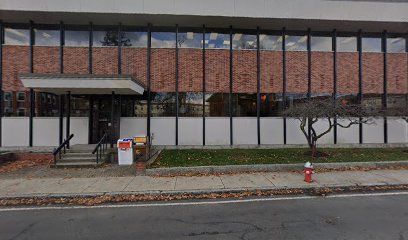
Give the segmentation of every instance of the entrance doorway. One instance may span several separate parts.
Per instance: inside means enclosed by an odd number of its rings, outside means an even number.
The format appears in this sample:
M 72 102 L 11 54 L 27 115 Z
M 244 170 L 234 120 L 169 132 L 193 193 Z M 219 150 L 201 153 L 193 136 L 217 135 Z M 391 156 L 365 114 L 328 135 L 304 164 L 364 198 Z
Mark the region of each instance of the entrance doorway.
M 120 125 L 120 97 L 115 95 L 113 105 L 112 107 L 112 95 L 94 95 L 90 97 L 90 143 L 93 144 L 98 143 L 104 134 L 107 133 L 110 141 L 116 142 L 119 137 Z

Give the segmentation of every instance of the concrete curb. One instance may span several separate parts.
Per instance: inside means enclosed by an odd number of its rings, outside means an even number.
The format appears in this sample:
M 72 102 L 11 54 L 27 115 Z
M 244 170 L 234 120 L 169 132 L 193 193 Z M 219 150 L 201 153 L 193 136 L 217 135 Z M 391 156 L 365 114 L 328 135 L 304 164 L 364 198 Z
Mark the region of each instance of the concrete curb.
M 162 168 L 158 168 L 146 169 L 146 176 L 166 176 L 170 175 L 203 174 L 225 174 L 249 172 L 265 172 L 288 171 L 294 171 L 303 170 L 304 163 L 297 163 L 295 164 L 272 164 L 250 165 L 237 165 L 215 166 L 182 167 Z M 404 167 L 402 166 L 408 167 L 408 160 L 404 161 L 393 161 L 371 162 L 358 162 L 336 163 L 314 163 L 315 169 L 334 170 L 338 170 L 348 168 L 381 168 Z

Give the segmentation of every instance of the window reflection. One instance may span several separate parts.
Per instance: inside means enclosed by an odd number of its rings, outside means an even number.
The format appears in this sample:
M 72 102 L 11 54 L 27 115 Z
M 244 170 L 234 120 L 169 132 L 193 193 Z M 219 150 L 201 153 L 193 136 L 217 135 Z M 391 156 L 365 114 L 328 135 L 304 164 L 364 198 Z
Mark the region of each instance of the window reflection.
M 44 46 L 59 46 L 60 44 L 60 31 L 58 30 L 50 30 L 34 29 L 35 35 L 35 45 Z
M 229 94 L 227 93 L 206 93 L 205 96 L 205 112 L 206 116 L 211 117 L 225 117 L 229 116 Z
M 118 46 L 118 31 L 116 30 L 110 30 L 106 31 L 93 31 L 93 46 Z M 131 41 L 126 38 L 122 39 L 122 44 L 123 46 L 127 46 L 129 41 Z
M 255 93 L 235 93 L 232 100 L 234 117 L 256 117 L 257 115 L 257 94 Z
M 289 51 L 307 51 L 307 37 L 306 35 L 302 36 L 296 36 L 286 35 L 285 38 L 286 50 Z
M 380 52 L 382 51 L 381 44 L 381 38 L 362 38 L 362 51 L 365 52 Z
M 339 52 L 356 52 L 357 50 L 357 37 L 337 37 L 336 40 L 337 45 L 337 49 L 335 49 Z
M 64 34 L 65 36 L 65 46 L 80 46 L 82 47 L 89 46 L 89 31 L 76 31 L 66 30 Z
M 179 95 L 179 116 L 186 117 L 202 117 L 203 115 L 203 94 L 199 92 L 180 92 Z
M 327 52 L 332 51 L 332 39 L 331 37 L 313 36 L 311 38 L 311 50 L 314 51 L 323 51 Z
M 141 96 L 122 96 L 121 105 L 122 103 L 121 112 L 121 116 L 124 117 L 146 117 L 147 115 L 147 98 L 146 94 Z
M 157 92 L 153 92 L 151 96 L 151 116 L 155 117 L 159 117 L 176 116 L 176 94 L 174 93 L 161 92 L 161 93 Z
M 153 32 L 151 38 L 151 44 L 152 48 L 175 48 L 176 44 L 176 40 L 175 33 L 173 32 Z
M 203 36 L 202 33 L 188 32 L 179 32 L 178 35 L 178 47 L 181 48 L 202 48 L 202 44 L 203 40 L 202 41 Z
M 260 45 L 260 49 L 267 50 L 277 51 L 281 51 L 282 49 L 282 36 L 278 36 L 261 34 L 259 37 Z
M 394 53 L 403 53 L 407 50 L 405 50 L 406 46 L 406 40 L 403 38 L 387 38 L 387 52 Z
M 205 36 L 205 40 L 206 48 L 213 49 L 229 49 L 230 47 L 230 38 L 229 34 L 225 34 L 213 32 L 209 33 L 206 33 Z
M 233 43 L 233 49 L 238 49 L 236 50 L 245 49 L 257 49 L 257 43 L 256 36 L 254 35 L 247 35 L 239 33 L 235 33 L 234 35 L 233 33 L 232 45 Z
M 122 46 L 129 47 L 139 47 L 143 48 L 147 47 L 147 32 L 122 32 Z
M 29 45 L 30 34 L 28 29 L 21 29 L 5 28 L 4 31 L 4 43 L 8 45 Z
M 267 94 L 261 94 L 260 101 L 261 99 L 260 110 L 261 117 L 267 117 L 280 116 L 282 111 L 282 94 L 276 94 L 271 93 Z

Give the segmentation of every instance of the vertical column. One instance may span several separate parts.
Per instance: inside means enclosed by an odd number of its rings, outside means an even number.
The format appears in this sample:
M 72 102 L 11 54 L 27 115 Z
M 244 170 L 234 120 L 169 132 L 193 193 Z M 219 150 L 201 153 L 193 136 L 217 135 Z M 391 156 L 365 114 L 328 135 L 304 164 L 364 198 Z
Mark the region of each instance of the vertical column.
M 360 104 L 362 104 L 362 97 L 363 99 L 362 92 L 363 88 L 362 69 L 362 31 L 361 28 L 358 32 L 357 44 L 358 54 L 358 63 L 359 71 L 358 69 L 359 76 L 358 74 L 359 79 L 358 102 Z M 362 144 L 363 142 L 363 125 L 361 122 L 361 118 L 360 116 L 359 131 L 359 143 Z
M 118 74 L 121 75 L 122 73 L 121 65 L 122 53 L 121 51 L 122 47 L 122 25 L 123 24 L 119 23 L 118 28 Z
M 115 125 L 114 120 L 115 106 L 114 108 L 115 102 L 115 93 L 116 92 L 112 91 L 111 98 L 111 108 L 110 125 L 110 148 L 113 148 L 114 140 Z
M 307 98 L 310 99 L 311 97 L 311 92 L 312 84 L 311 80 L 312 76 L 311 69 L 311 30 L 312 29 L 308 28 L 307 33 L 307 57 L 308 79 L 308 83 Z
M 2 76 L 2 48 L 4 40 L 4 32 L 3 23 L 1 19 L 0 22 L 0 148 L 2 145 L 2 121 L 4 109 L 3 104 L 3 92 L 2 87 L 3 83 Z
M 33 89 L 30 89 L 30 106 L 29 125 L 29 146 L 32 147 L 33 145 L 33 119 L 35 115 L 35 93 Z M 33 65 L 33 47 L 35 43 L 35 35 L 33 25 L 34 25 L 32 21 L 30 21 L 30 26 L 29 28 L 30 34 L 29 59 L 29 65 L 30 73 L 34 73 Z
M 148 28 L 147 47 L 147 66 L 146 71 L 147 71 L 146 75 L 147 79 L 147 135 L 149 139 L 150 144 L 151 142 L 151 28 L 151 24 L 148 24 Z
M 90 144 L 92 142 L 93 128 L 93 113 L 94 103 L 94 99 L 93 95 L 90 95 L 89 98 L 89 106 L 88 119 L 89 117 L 88 126 L 89 130 L 88 131 L 88 143 Z
M 232 99 L 233 81 L 233 43 L 232 45 L 233 39 L 233 30 L 231 25 L 230 28 L 230 73 L 229 92 L 229 105 L 230 123 L 230 145 L 233 145 L 233 112 Z
M 205 113 L 206 115 L 205 108 L 205 101 L 206 83 L 206 72 L 205 70 L 206 66 L 205 62 L 206 60 L 205 55 L 206 51 L 205 44 L 205 34 L 206 30 L 205 29 L 205 25 L 203 25 L 202 42 L 202 75 L 203 79 L 202 80 L 202 87 L 203 103 L 202 101 L 203 110 L 202 114 L 203 114 L 203 137 L 203 145 L 205 145 L 205 120 L 206 118 Z
M 260 117 L 261 99 L 261 95 L 260 91 L 261 85 L 260 86 L 261 81 L 260 68 L 260 44 L 259 27 L 257 27 L 257 70 L 257 142 L 259 146 L 261 143 L 260 123 Z
M 88 57 L 88 70 L 89 74 L 92 74 L 93 72 L 93 60 L 92 56 L 93 38 L 93 24 L 91 21 L 89 24 L 89 40 Z
M 59 57 L 60 72 L 62 75 L 64 71 L 63 58 L 63 52 L 65 41 L 65 39 L 64 32 L 65 34 L 63 22 L 61 20 L 60 25 L 60 38 Z M 59 95 L 59 144 L 61 145 L 63 141 L 63 111 L 64 107 L 63 102 L 64 97 L 61 93 L 61 95 Z
M 179 72 L 178 68 L 179 62 L 178 55 L 179 57 L 178 38 L 178 33 L 179 29 L 177 24 L 175 30 L 176 34 L 175 39 L 176 43 L 175 56 L 175 83 L 176 101 L 176 112 L 175 131 L 175 144 L 177 147 L 178 143 L 178 130 L 179 106 Z
M 386 110 L 388 106 L 387 105 L 388 96 L 387 87 L 387 78 L 388 80 L 387 71 L 387 32 L 388 31 L 384 30 L 382 36 L 382 42 L 383 62 L 383 87 L 382 106 L 383 110 Z M 383 118 L 384 122 L 383 128 L 384 134 L 384 143 L 388 143 L 388 126 L 387 117 L 385 113 Z
M 286 90 L 287 86 L 286 79 L 286 41 L 285 37 L 286 33 L 286 29 L 284 27 L 282 30 L 282 66 L 283 72 L 282 70 L 283 76 L 282 75 L 283 84 L 282 101 L 283 109 L 286 109 Z M 283 120 L 283 136 L 284 144 L 288 143 L 287 142 L 287 126 L 286 117 L 284 117 Z
M 66 95 L 67 106 L 66 117 L 66 139 L 68 139 L 70 135 L 70 122 L 71 106 L 71 93 L 69 90 Z M 70 148 L 70 144 L 68 141 L 67 147 L 68 149 Z
M 332 41 L 333 61 L 333 102 L 334 106 L 336 105 L 337 91 L 337 33 L 335 28 L 332 33 Z M 334 144 L 337 144 L 337 116 L 336 118 L 335 116 L 334 121 L 335 124 L 333 129 L 334 133 Z

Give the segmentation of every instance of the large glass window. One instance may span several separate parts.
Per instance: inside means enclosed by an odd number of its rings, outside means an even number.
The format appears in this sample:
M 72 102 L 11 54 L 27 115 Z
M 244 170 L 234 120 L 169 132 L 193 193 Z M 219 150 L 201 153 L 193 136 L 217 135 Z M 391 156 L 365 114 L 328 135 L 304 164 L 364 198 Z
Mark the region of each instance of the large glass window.
M 380 52 L 382 51 L 381 42 L 381 38 L 377 38 L 365 37 L 363 38 L 362 39 L 362 51 L 365 52 Z
M 59 98 L 58 96 L 54 94 L 47 93 L 41 92 L 43 93 L 37 93 L 36 95 L 37 111 L 37 116 L 42 117 L 57 117 L 59 112 Z
M 282 49 L 282 36 L 272 35 L 268 35 L 262 34 L 259 36 L 260 44 L 260 49 L 267 50 L 277 51 L 281 51 Z
M 229 94 L 227 93 L 206 93 L 205 96 L 205 110 L 206 116 L 211 117 L 224 117 L 229 116 Z
M 337 45 L 337 49 L 335 49 L 339 52 L 356 52 L 357 50 L 357 37 L 337 37 L 336 40 Z
M 300 36 L 286 35 L 285 38 L 286 50 L 289 51 L 307 51 L 307 36 L 305 35 Z
M 387 38 L 387 52 L 394 53 L 404 53 L 406 50 L 406 42 L 405 38 Z
M 257 115 L 257 98 L 256 100 L 257 94 L 255 93 L 235 93 L 234 92 L 232 101 L 233 107 L 233 116 L 238 117 L 256 117 Z
M 161 92 L 161 93 L 157 92 L 153 92 L 151 96 L 151 116 L 154 117 L 165 117 L 176 116 L 176 94 L 174 93 Z
M 233 49 L 239 50 L 246 49 L 257 49 L 257 42 L 256 35 L 247 35 L 240 33 L 237 33 L 233 34 L 232 45 L 233 43 Z
M 35 45 L 42 46 L 59 46 L 60 44 L 60 31 L 58 30 L 50 30 L 38 29 L 34 29 L 35 35 Z
M 121 116 L 124 117 L 147 117 L 147 97 L 148 96 L 145 95 L 141 96 L 122 96 L 121 104 L 122 104 L 121 112 Z
M 102 46 L 118 46 L 118 30 L 116 29 L 110 29 L 112 30 L 100 31 L 93 31 L 93 46 L 99 47 Z M 127 40 L 123 40 L 122 38 L 122 42 Z
M 89 31 L 76 31 L 66 30 L 64 34 L 65 34 L 65 46 L 69 46 L 84 47 L 89 46 Z
M 331 37 L 319 36 L 312 36 L 311 39 L 311 50 L 314 51 L 323 51 L 327 52 L 332 51 L 332 39 Z
M 29 38 L 30 40 L 30 33 L 28 29 L 21 29 L 9 28 L 5 28 L 4 31 L 4 43 L 8 45 L 29 45 L 30 43 Z
M 230 38 L 229 34 L 228 34 L 212 32 L 210 33 L 206 33 L 205 38 L 205 40 L 206 48 L 213 49 L 229 49 L 230 47 Z
M 151 44 L 152 48 L 175 48 L 176 44 L 176 36 L 175 32 L 153 32 L 152 35 L 151 40 Z
M 266 93 L 268 94 L 261 94 L 261 100 L 260 113 L 261 117 L 265 117 L 280 116 L 283 108 L 282 103 L 282 94 L 270 93 Z
M 71 98 L 71 117 L 87 117 L 89 114 L 89 108 L 90 110 L 89 102 L 89 98 L 88 96 L 78 95 L 72 95 Z M 68 101 L 65 101 L 65 105 L 67 102 Z M 67 109 L 67 106 L 64 108 Z
M 203 94 L 199 92 L 183 92 L 179 93 L 179 116 L 184 117 L 202 117 L 203 115 Z
M 179 49 L 180 48 L 202 48 L 203 37 L 202 33 L 192 32 L 179 32 L 178 34 L 178 38 L 177 40 Z
M 122 46 L 127 47 L 131 47 L 146 48 L 147 46 L 147 39 L 148 35 L 147 32 L 133 31 L 125 31 L 123 32 L 122 33 Z

